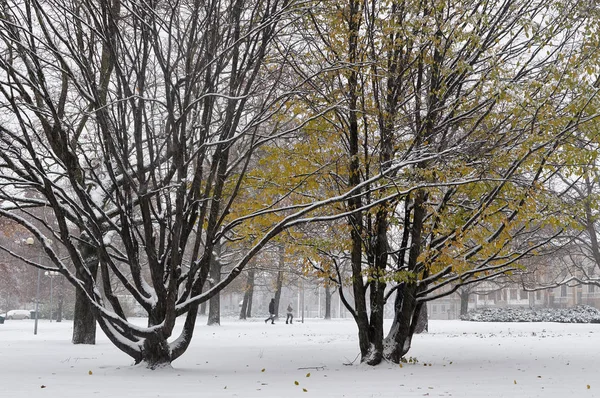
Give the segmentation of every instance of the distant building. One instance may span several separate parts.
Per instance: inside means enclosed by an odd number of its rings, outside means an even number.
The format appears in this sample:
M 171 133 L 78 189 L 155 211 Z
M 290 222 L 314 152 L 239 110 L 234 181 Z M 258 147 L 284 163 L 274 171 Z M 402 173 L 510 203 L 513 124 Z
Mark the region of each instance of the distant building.
M 589 305 L 600 309 L 600 288 L 593 285 L 563 286 L 537 291 L 525 291 L 520 284 L 514 283 L 501 288 L 493 289 L 490 285 L 488 293 L 469 293 L 468 310 L 486 307 L 523 307 L 534 308 L 538 307 L 557 308 L 566 308 L 578 305 Z M 456 319 L 460 318 L 461 299 L 459 294 L 455 293 L 450 295 L 427 303 L 429 319 Z M 477 290 L 485 292 L 485 285 Z

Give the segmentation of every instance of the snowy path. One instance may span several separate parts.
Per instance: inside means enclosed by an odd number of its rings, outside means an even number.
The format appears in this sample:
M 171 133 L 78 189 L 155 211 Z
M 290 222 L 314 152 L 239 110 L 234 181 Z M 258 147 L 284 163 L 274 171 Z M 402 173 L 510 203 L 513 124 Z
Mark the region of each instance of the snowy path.
M 600 345 L 600 324 L 502 323 L 478 323 L 455 321 L 430 321 L 430 333 L 416 337 L 410 354 L 418 360 L 417 364 L 394 365 L 384 364 L 376 368 L 361 365 L 347 366 L 357 355 L 356 328 L 351 320 L 326 321 L 309 319 L 305 323 L 266 325 L 261 321 L 225 320 L 221 327 L 207 327 L 201 318 L 190 350 L 169 369 L 154 371 L 131 367 L 131 360 L 112 346 L 100 332 L 97 346 L 75 346 L 70 343 L 71 323 L 40 322 L 38 336 L 33 336 L 33 321 L 6 321 L 0 328 L 0 397 L 84 398 L 89 397 L 125 398 L 140 397 L 393 397 L 600 397 L 600 382 L 597 375 Z

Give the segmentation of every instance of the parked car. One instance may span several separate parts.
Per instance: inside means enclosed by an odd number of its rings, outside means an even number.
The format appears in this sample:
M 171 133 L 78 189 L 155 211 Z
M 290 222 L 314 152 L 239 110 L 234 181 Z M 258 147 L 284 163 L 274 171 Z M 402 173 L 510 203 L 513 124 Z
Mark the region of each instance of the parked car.
M 29 319 L 31 318 L 31 311 L 27 310 L 10 310 L 6 315 L 6 319 L 8 320 Z

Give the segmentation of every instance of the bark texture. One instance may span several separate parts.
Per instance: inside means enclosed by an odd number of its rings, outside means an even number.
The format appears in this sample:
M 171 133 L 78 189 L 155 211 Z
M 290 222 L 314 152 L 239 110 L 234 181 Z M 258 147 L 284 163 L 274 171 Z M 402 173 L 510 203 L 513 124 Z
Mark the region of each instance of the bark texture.
M 74 344 L 95 344 L 96 340 L 96 319 L 94 313 L 94 309 L 87 297 L 85 292 L 80 288 L 76 288 L 72 342 Z M 79 278 L 86 282 L 86 287 L 90 292 L 94 287 L 95 280 L 98 270 L 98 258 L 92 246 L 82 242 L 80 246 L 80 251 L 89 271 L 90 269 L 90 275 L 77 274 Z M 61 305 L 62 300 L 59 300 L 59 305 Z

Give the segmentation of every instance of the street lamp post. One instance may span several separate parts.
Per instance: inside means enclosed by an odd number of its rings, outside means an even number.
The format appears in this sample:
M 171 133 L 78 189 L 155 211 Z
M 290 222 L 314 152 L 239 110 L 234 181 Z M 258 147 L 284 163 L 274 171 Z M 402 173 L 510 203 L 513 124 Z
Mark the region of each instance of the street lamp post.
M 44 275 L 50 277 L 50 322 L 52 322 L 53 318 L 53 277 L 54 277 L 60 274 L 56 271 L 45 271 Z

